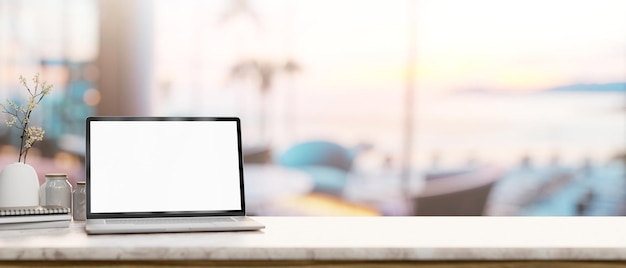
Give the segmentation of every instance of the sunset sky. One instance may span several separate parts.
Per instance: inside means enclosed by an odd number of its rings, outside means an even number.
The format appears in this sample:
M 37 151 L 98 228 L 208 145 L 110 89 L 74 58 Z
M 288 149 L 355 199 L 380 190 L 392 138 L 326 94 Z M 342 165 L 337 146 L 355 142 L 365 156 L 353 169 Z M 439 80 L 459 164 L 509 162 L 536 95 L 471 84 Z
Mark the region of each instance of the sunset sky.
M 552 126 L 559 122 L 559 133 L 582 133 L 580 129 L 587 125 L 579 111 L 588 111 L 584 99 L 551 98 L 544 105 L 531 111 L 527 107 L 538 105 L 536 99 L 487 99 L 448 101 L 438 98 L 456 90 L 480 90 L 523 93 L 580 83 L 603 83 L 626 82 L 626 18 L 622 14 L 626 7 L 626 0 L 552 0 L 548 1 L 530 0 L 420 0 L 414 2 L 415 11 L 410 0 L 301 0 L 247 1 L 249 6 L 234 8 L 237 1 L 158 1 L 155 16 L 156 79 L 170 79 L 176 95 L 168 100 L 172 112 L 190 112 L 191 107 L 201 107 L 201 112 L 209 113 L 224 107 L 238 106 L 254 117 L 261 103 L 254 92 L 258 92 L 252 82 L 240 90 L 219 90 L 233 85 L 226 83 L 229 68 L 240 59 L 255 59 L 277 63 L 293 57 L 302 67 L 302 71 L 290 78 L 278 73 L 266 102 L 275 117 L 275 139 L 288 141 L 286 134 L 295 130 L 288 122 L 299 122 L 297 138 L 327 137 L 348 143 L 363 140 L 375 141 L 380 146 L 399 151 L 404 115 L 408 49 L 410 30 L 416 34 L 416 110 L 421 146 L 441 146 L 465 155 L 480 140 L 485 151 L 488 146 L 508 152 L 538 147 L 545 151 L 588 142 L 585 138 L 575 137 L 562 144 L 560 134 L 553 140 L 528 141 L 534 136 L 553 137 Z M 622 130 L 615 127 L 621 115 L 617 114 L 598 129 L 621 136 Z M 620 106 L 607 98 L 594 105 L 609 110 Z M 607 148 L 623 145 L 623 138 L 606 138 L 612 142 L 601 145 Z M 517 159 L 518 154 L 506 153 L 510 159 Z M 211 105 L 188 105 L 208 101 Z M 414 24 L 410 24 L 410 13 L 415 15 Z M 595 141 L 595 131 L 586 136 Z M 510 128 L 510 133 L 496 132 Z M 503 140 L 498 144 L 493 143 L 496 138 Z M 467 146 L 454 143 L 467 141 Z M 601 115 L 591 121 L 600 122 Z M 589 149 L 581 145 L 580 152 Z
M 494 0 L 463 1 L 459 0 L 418 0 L 415 6 L 416 22 L 418 75 L 420 91 L 445 91 L 476 88 L 501 91 L 531 91 L 575 83 L 598 83 L 621 82 L 626 80 L 626 19 L 622 14 L 626 7 L 626 1 L 616 0 L 553 0 L 549 1 L 529 0 L 500 1 Z M 300 78 L 303 83 L 318 88 L 340 87 L 344 90 L 367 87 L 403 88 L 406 71 L 409 31 L 410 0 L 385 1 L 359 0 L 330 1 L 249 1 L 252 12 L 240 12 L 219 23 L 219 19 L 229 10 L 229 2 L 211 1 L 186 3 L 197 8 L 191 10 L 178 3 L 158 2 L 163 7 L 156 17 L 165 28 L 155 28 L 157 36 L 162 35 L 166 43 L 187 40 L 215 48 L 216 53 L 202 52 L 214 62 L 249 55 L 278 59 L 292 55 L 307 69 Z M 187 27 L 192 19 L 198 23 L 208 25 L 200 29 Z M 158 31 L 169 29 L 177 30 L 163 34 Z M 177 9 L 185 12 L 175 13 Z
M 145 67 L 153 69 L 153 77 L 140 77 L 152 82 L 145 95 L 155 115 L 180 115 L 233 114 L 241 116 L 253 125 L 258 121 L 260 108 L 269 106 L 276 139 L 288 144 L 290 138 L 304 139 L 326 137 L 349 143 L 360 140 L 392 143 L 390 151 L 399 151 L 407 109 L 406 84 L 410 36 L 415 35 L 416 61 L 414 107 L 419 135 L 427 136 L 421 144 L 459 147 L 454 141 L 472 141 L 468 133 L 475 130 L 475 137 L 490 144 L 494 139 L 485 135 L 499 135 L 504 143 L 518 145 L 536 138 L 538 143 L 564 147 L 579 143 L 581 151 L 597 148 L 595 142 L 609 141 L 602 144 L 608 153 L 623 145 L 623 96 L 549 96 L 538 94 L 483 94 L 477 99 L 458 97 L 466 95 L 448 93 L 466 90 L 499 91 L 509 93 L 522 93 L 581 83 L 626 83 L 626 0 L 330 0 L 156 0 L 143 2 L 148 8 L 134 8 L 137 20 L 129 21 L 129 29 L 139 25 L 153 30 L 133 36 L 153 57 Z M 27 0 L 2 2 L 0 11 L 0 63 L 0 86 L 17 89 L 17 75 L 36 71 L 42 59 L 59 63 L 64 59 L 89 62 L 96 61 L 100 51 L 99 4 L 94 0 Z M 260 97 L 258 84 L 248 79 L 232 79 L 228 74 L 236 63 L 252 59 L 278 65 L 292 58 L 301 66 L 301 71 L 293 75 L 277 72 L 267 96 Z M 55 94 L 62 94 L 68 73 L 60 66 L 46 70 L 49 82 L 55 84 Z M 598 133 L 611 133 L 615 138 L 596 139 Z M 569 136 L 589 131 L 585 138 Z M 522 130 L 538 131 L 523 136 Z M 498 134 L 494 131 L 504 129 L 512 131 Z M 258 134 L 249 130 L 250 137 Z

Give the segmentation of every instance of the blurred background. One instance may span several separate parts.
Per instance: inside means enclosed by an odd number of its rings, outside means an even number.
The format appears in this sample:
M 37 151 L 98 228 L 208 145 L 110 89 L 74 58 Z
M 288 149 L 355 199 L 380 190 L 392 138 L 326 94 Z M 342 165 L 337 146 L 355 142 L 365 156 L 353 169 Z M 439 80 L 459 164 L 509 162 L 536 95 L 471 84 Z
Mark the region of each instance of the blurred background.
M 626 1 L 616 0 L 519 0 L 507 1 L 485 0 L 344 0 L 340 1 L 288 0 L 128 0 L 0 0 L 0 99 L 24 103 L 27 93 L 19 83 L 19 75 L 29 78 L 36 73 L 55 86 L 31 118 L 46 130 L 46 137 L 30 151 L 28 162 L 38 170 L 41 181 L 47 172 L 68 172 L 73 183 L 84 179 L 84 117 L 95 115 L 132 116 L 237 116 L 242 118 L 246 194 L 250 215 L 504 215 L 525 216 L 626 215 L 626 16 Z M 17 160 L 19 133 L 0 125 L 0 167 Z

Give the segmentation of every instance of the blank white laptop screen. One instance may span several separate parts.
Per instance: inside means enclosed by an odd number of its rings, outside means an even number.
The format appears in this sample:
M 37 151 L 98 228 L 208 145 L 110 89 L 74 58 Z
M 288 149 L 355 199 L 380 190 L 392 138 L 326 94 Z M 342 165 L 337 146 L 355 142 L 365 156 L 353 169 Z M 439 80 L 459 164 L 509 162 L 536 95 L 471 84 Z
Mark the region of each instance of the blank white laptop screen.
M 206 120 L 179 121 L 165 120 L 143 121 L 96 121 L 89 121 L 89 163 L 90 213 L 180 212 L 185 211 L 234 211 L 243 210 L 242 203 L 238 126 L 236 121 L 218 121 Z

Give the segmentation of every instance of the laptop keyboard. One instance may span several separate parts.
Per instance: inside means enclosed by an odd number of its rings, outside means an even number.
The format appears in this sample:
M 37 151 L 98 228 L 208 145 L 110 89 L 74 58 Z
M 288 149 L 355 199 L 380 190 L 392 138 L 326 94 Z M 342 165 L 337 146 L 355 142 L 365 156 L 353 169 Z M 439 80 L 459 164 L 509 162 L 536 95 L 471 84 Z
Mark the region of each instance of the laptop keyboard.
M 106 220 L 106 224 L 186 224 L 207 223 L 230 222 L 235 222 L 235 220 L 229 217 L 222 218 L 170 218 L 148 219 L 112 219 Z

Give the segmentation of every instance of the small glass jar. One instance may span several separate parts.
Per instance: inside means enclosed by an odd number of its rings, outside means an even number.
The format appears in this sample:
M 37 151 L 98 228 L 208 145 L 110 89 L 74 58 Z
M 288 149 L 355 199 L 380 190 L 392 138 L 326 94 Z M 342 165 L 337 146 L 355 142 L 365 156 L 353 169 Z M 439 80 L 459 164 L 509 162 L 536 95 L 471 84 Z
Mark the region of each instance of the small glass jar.
M 59 206 L 64 207 L 71 208 L 72 187 L 68 180 L 67 174 L 57 173 L 50 174 L 45 174 L 45 182 L 41 185 L 39 193 L 40 195 L 40 205 L 45 206 Z
M 76 184 L 76 188 L 73 193 L 72 208 L 72 213 L 74 221 L 82 221 L 86 220 L 86 187 L 85 181 L 78 181 Z

